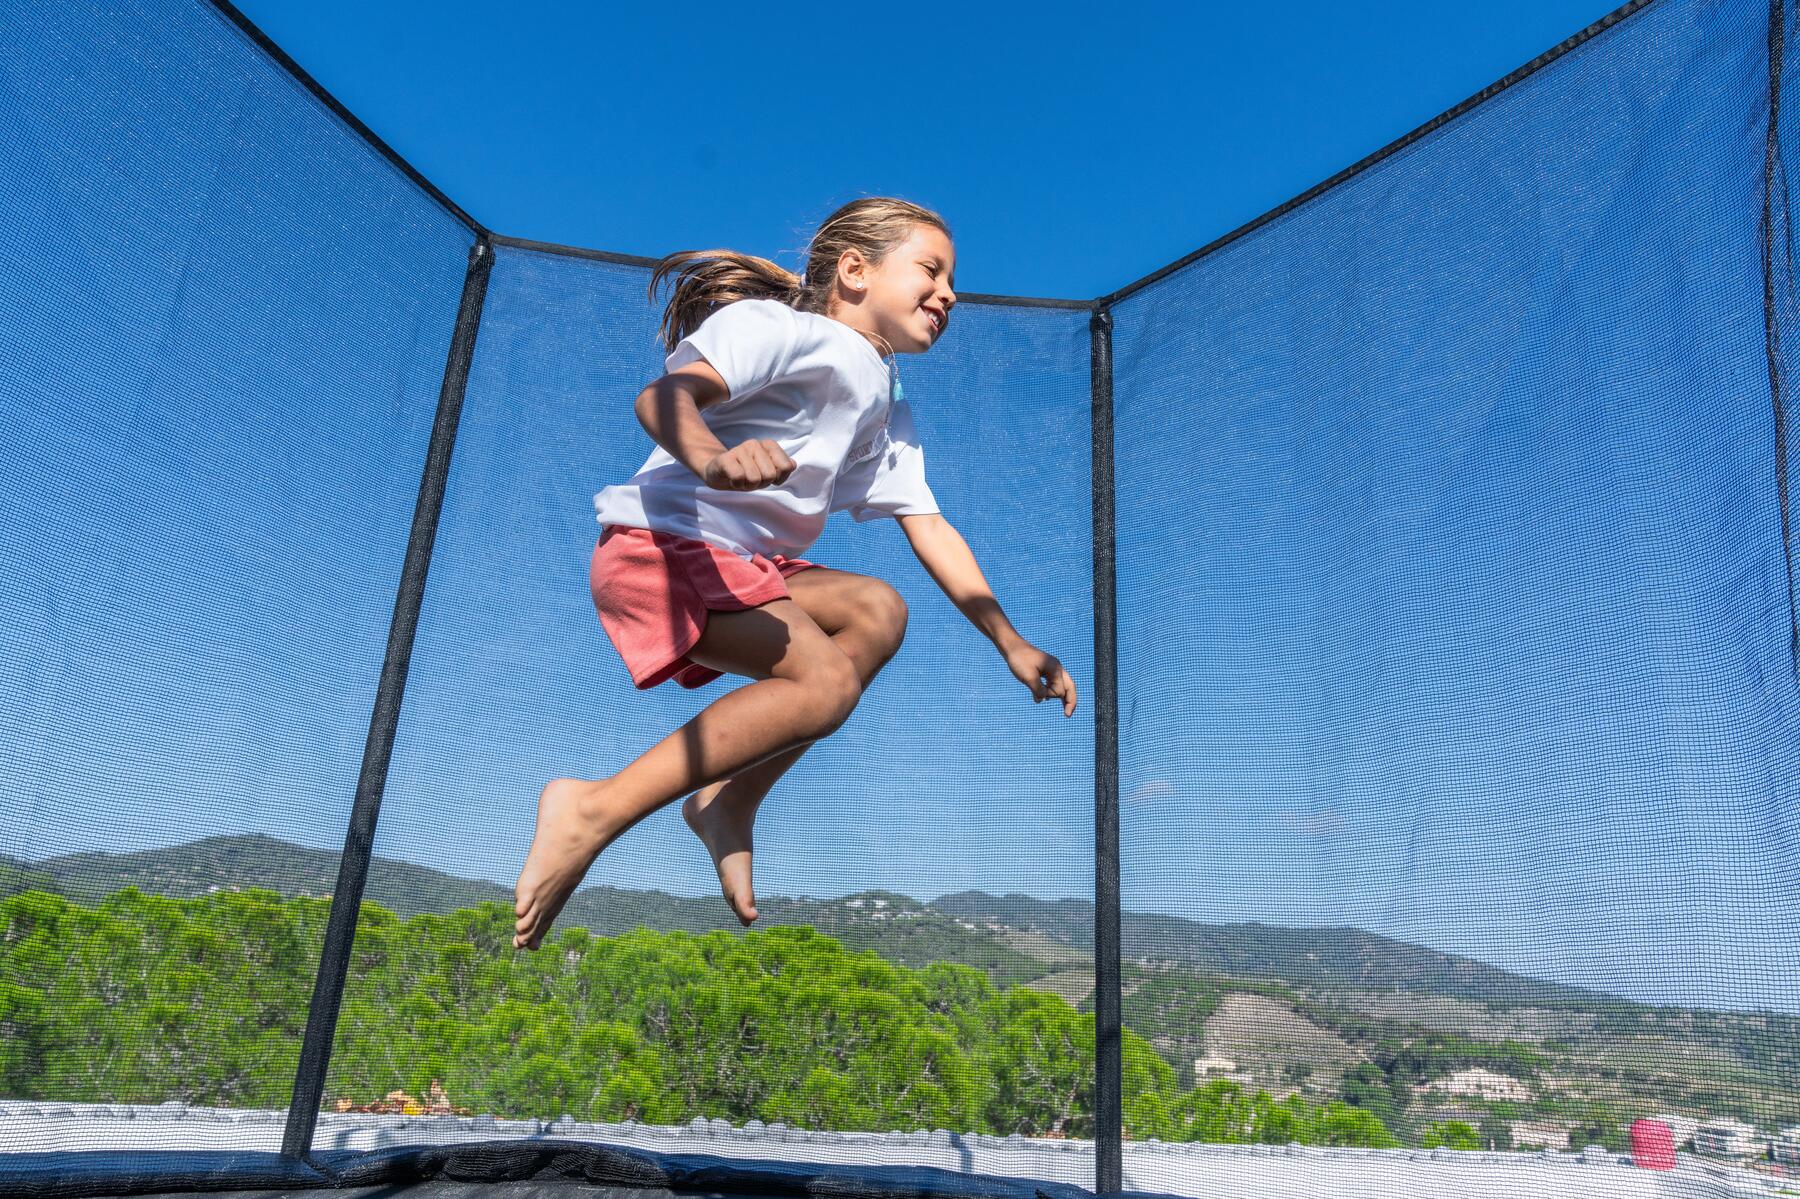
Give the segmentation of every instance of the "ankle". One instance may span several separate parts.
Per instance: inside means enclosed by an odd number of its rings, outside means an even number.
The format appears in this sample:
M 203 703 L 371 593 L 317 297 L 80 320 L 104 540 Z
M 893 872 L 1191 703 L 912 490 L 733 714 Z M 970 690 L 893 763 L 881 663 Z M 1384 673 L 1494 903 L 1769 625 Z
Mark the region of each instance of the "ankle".
M 610 779 L 577 780 L 577 788 L 573 792 L 576 810 L 584 821 L 603 821 L 611 808 L 607 802 L 610 786 Z

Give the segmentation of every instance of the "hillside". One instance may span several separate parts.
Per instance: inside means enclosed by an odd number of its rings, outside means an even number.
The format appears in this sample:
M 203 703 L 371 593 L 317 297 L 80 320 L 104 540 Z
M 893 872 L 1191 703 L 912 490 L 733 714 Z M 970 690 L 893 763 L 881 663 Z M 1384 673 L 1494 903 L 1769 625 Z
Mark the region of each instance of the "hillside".
M 1307 988 L 1379 988 L 1413 991 L 1500 1004 L 1616 1003 L 1615 997 L 1511 973 L 1479 961 L 1403 943 L 1353 928 L 1291 928 L 1258 923 L 1210 924 L 1171 916 L 1126 912 L 1121 916 L 1121 953 L 1130 960 L 1178 964 L 1207 973 L 1250 979 L 1269 979 Z M 1092 952 L 1093 905 L 1077 900 L 1046 901 L 1019 895 L 996 897 L 979 892 L 963 892 L 938 898 L 932 905 L 942 911 L 975 922 L 1038 933 L 1084 952 Z
M 1127 912 L 1122 919 L 1123 953 L 1131 961 L 1177 965 L 1210 975 L 1270 980 L 1308 989 L 1398 989 L 1499 1004 L 1617 1004 L 1612 997 L 1522 976 L 1473 960 L 1395 941 L 1353 928 L 1298 929 L 1252 923 L 1210 924 L 1174 917 Z M 827 900 L 765 897 L 759 926 L 808 925 L 909 966 L 940 959 L 978 966 L 1003 981 L 1031 978 L 1084 963 L 1092 948 L 1093 907 L 1090 902 L 962 892 L 927 903 L 885 891 Z M 156 894 L 189 898 L 232 887 L 262 886 L 288 896 L 329 896 L 336 884 L 338 855 L 256 835 L 209 838 L 180 846 L 122 854 L 84 853 L 10 865 L 49 880 L 53 889 L 79 902 L 93 902 L 128 885 Z M 736 922 L 717 897 L 693 898 L 595 885 L 575 893 L 560 921 L 611 936 L 636 928 L 691 931 L 736 930 Z M 487 902 L 511 903 L 508 888 L 378 856 L 372 859 L 364 898 L 401 915 L 442 914 Z
M 93 903 L 130 885 L 152 894 L 189 898 L 234 888 L 265 887 L 286 896 L 328 897 L 336 887 L 339 855 L 257 835 L 210 838 L 174 847 L 122 854 L 88 853 L 59 856 L 35 862 L 0 861 L 0 896 L 31 888 L 52 890 L 78 902 Z M 1019 951 L 1006 938 L 978 930 L 917 900 L 884 891 L 832 900 L 772 897 L 761 900 L 758 927 L 809 926 L 830 934 L 854 949 L 874 951 L 901 965 L 921 966 L 937 960 L 976 966 L 1004 985 L 1045 974 L 1045 956 Z M 576 892 L 558 922 L 561 927 L 584 927 L 594 934 L 612 936 L 640 928 L 662 931 L 742 931 L 719 897 L 693 898 L 595 885 Z M 446 914 L 491 901 L 511 907 L 512 891 L 492 882 L 464 879 L 421 866 L 376 856 L 371 861 L 363 898 L 405 918 L 420 914 Z
M 1252 923 L 1214 924 L 1143 913 L 1124 914 L 1124 1021 L 1174 1069 L 1182 1086 L 1193 1085 L 1196 1058 L 1225 1058 L 1253 1086 L 1316 1100 L 1347 1098 L 1410 1136 L 1432 1119 L 1514 1122 L 1618 1144 L 1630 1117 L 1666 1111 L 1705 1117 L 1732 1115 L 1770 1128 L 1800 1122 L 1800 1018 L 1649 1005 L 1513 974 L 1492 965 L 1346 928 L 1289 928 Z M 927 903 L 889 891 L 828 899 L 765 897 L 758 928 L 808 927 L 909 969 L 947 962 L 974 967 L 999 986 L 1022 984 L 1088 1011 L 1092 1007 L 1092 904 L 965 891 Z M 336 884 L 337 854 L 246 835 L 129 854 L 77 854 L 35 861 L 0 859 L 0 895 L 47 889 L 88 905 L 128 887 L 179 898 L 264 887 L 292 897 L 328 895 Z M 721 900 L 595 886 L 575 894 L 558 925 L 612 937 L 637 929 L 744 935 Z M 372 863 L 365 899 L 404 918 L 512 903 L 503 886 L 378 857 Z M 1443 1081 L 1473 1068 L 1516 1079 L 1527 1098 L 1451 1094 Z

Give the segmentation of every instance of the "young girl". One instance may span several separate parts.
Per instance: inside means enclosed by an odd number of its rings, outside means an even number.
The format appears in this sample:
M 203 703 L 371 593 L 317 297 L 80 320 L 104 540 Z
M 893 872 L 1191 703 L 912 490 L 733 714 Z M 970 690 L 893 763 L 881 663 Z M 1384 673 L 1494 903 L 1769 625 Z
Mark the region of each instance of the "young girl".
M 589 575 L 601 622 L 640 690 L 672 679 L 692 689 L 728 673 L 755 680 L 721 697 L 609 779 L 552 779 L 540 796 L 535 836 L 516 886 L 516 947 L 535 950 L 598 854 L 635 823 L 684 794 L 683 816 L 712 855 L 727 902 L 746 927 L 757 918 L 751 879 L 752 825 L 761 800 L 810 745 L 844 724 L 870 682 L 901 645 L 908 612 L 899 594 L 882 580 L 820 566 L 798 557 L 819 537 L 829 512 L 897 518 L 919 560 L 950 599 L 990 639 L 1037 702 L 1054 695 L 1072 716 L 1077 689 L 1058 659 L 1027 642 L 1008 622 L 964 540 L 942 515 L 925 480 L 922 454 L 893 370 L 893 354 L 926 352 L 942 334 L 954 303 L 954 250 L 946 223 L 937 214 L 896 198 L 855 200 L 827 218 L 812 239 L 801 279 L 768 260 L 725 251 L 685 252 L 661 260 L 649 285 L 680 269 L 662 324 L 667 372 L 636 397 L 636 415 L 658 447 L 633 478 L 594 497 L 601 531 Z

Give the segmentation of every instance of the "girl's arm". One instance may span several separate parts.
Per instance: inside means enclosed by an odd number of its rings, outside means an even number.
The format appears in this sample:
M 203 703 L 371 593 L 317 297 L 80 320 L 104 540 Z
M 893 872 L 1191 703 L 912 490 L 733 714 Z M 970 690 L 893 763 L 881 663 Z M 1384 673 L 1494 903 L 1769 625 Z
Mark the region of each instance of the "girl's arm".
M 700 415 L 700 410 L 724 400 L 728 394 L 727 384 L 714 368 L 704 361 L 695 361 L 657 379 L 639 394 L 634 405 L 635 415 L 654 441 L 697 475 L 701 475 L 707 463 L 726 450 Z
M 709 486 L 720 490 L 752 490 L 784 482 L 796 466 L 774 440 L 753 439 L 727 450 L 700 415 L 700 410 L 729 398 L 728 386 L 716 369 L 701 359 L 660 377 L 640 393 L 633 406 L 638 419 L 653 440 Z
M 1077 702 L 1076 685 L 1058 660 L 1022 637 L 1002 611 L 964 538 L 941 514 L 906 515 L 898 518 L 916 556 L 951 601 L 1001 652 L 1013 674 L 1031 690 L 1036 702 L 1053 696 L 1062 699 L 1065 716 L 1073 715 Z

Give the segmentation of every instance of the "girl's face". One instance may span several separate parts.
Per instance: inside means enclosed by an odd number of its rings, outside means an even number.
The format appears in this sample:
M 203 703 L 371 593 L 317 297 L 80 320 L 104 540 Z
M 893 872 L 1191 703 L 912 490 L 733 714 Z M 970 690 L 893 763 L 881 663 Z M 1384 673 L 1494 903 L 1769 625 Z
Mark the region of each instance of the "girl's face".
M 908 239 L 872 268 L 853 253 L 847 253 L 839 271 L 855 307 L 839 316 L 855 327 L 884 339 L 896 354 L 926 352 L 942 334 L 957 298 L 952 287 L 956 253 L 949 237 L 936 226 L 917 224 Z

